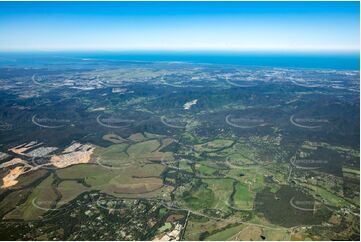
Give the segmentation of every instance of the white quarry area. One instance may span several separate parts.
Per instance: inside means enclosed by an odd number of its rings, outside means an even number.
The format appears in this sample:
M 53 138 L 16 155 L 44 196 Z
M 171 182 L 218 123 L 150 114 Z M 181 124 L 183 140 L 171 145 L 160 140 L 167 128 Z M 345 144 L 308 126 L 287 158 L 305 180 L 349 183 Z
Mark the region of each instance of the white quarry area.
M 199 99 L 195 99 L 191 101 L 184 104 L 184 108 L 185 110 L 189 110 L 193 105 L 197 104 L 198 100 Z

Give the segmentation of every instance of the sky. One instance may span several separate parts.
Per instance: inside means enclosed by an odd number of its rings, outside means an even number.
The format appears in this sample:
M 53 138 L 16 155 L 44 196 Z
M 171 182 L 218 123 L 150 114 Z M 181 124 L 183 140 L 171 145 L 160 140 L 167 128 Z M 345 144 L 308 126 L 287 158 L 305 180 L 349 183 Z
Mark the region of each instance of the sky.
M 0 51 L 48 51 L 105 50 L 132 51 L 145 50 L 206 51 L 210 50 L 221 51 L 323 51 L 347 52 L 359 51 L 360 39 L 360 9 L 359 2 L 0 2 Z

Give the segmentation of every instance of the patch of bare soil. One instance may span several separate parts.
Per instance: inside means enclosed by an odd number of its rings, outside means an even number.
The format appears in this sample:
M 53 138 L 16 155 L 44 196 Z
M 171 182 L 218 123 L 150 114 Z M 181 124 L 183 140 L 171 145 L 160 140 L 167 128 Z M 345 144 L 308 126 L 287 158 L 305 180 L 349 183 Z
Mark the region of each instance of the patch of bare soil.
M 3 181 L 3 186 L 2 184 L 1 188 L 7 188 L 13 186 L 18 183 L 17 177 L 18 178 L 25 170 L 26 169 L 22 166 L 18 166 L 10 170 L 10 172 L 2 179 Z
M 9 151 L 13 151 L 11 152 L 21 155 L 26 155 L 25 152 L 30 149 L 34 147 L 42 144 L 43 143 L 38 143 L 35 141 L 33 141 L 27 144 L 25 143 L 9 149 Z

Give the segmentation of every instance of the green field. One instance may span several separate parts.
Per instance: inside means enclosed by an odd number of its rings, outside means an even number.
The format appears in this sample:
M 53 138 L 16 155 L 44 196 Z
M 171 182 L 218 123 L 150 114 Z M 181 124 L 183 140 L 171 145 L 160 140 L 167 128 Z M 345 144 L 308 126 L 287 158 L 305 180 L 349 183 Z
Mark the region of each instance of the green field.
M 232 226 L 232 227 L 221 230 L 223 231 L 217 232 L 205 238 L 205 240 L 212 241 L 222 241 L 231 240 L 235 240 L 236 235 L 247 225 L 242 224 L 240 225 Z
M 253 203 L 255 195 L 252 191 L 249 191 L 249 185 L 245 183 L 239 182 L 235 187 L 234 201 L 234 205 L 233 207 L 241 209 L 252 209 L 253 207 Z
M 197 188 L 189 194 L 183 197 L 186 206 L 191 209 L 196 210 L 200 210 L 211 207 L 214 205 L 215 201 L 215 196 L 214 192 L 210 189 L 208 187 L 206 184 L 202 184 Z
M 233 180 L 231 179 L 203 179 L 203 180 L 213 192 L 214 194 L 214 200 L 212 208 L 217 209 L 224 211 L 228 211 L 228 202 L 230 198 L 233 188 L 232 189 L 233 184 Z
M 73 181 L 63 181 L 58 185 L 57 190 L 60 192 L 61 196 L 61 200 L 57 203 L 57 207 L 59 207 L 65 204 L 66 204 L 74 199 L 79 195 L 84 192 L 88 190 L 89 189 L 80 183 Z

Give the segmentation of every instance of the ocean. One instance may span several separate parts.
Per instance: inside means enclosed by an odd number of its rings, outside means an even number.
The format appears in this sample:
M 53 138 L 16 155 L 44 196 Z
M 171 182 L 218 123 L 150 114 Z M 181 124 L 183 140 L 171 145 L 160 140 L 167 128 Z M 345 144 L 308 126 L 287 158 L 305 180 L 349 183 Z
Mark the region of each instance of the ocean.
M 162 61 L 169 62 L 183 62 L 194 63 L 217 64 L 225 64 L 241 66 L 293 68 L 332 69 L 343 70 L 360 70 L 360 58 L 359 53 L 284 53 L 268 52 L 264 53 L 258 52 L 237 52 L 233 53 L 229 52 L 152 52 L 104 52 L 87 52 L 83 51 L 81 52 L 26 52 L 0 53 L 0 66 L 15 65 L 27 65 L 44 63 L 49 62 L 55 64 L 57 61 L 66 62 L 66 60 L 81 60 L 123 61 L 133 61 L 156 62 Z

